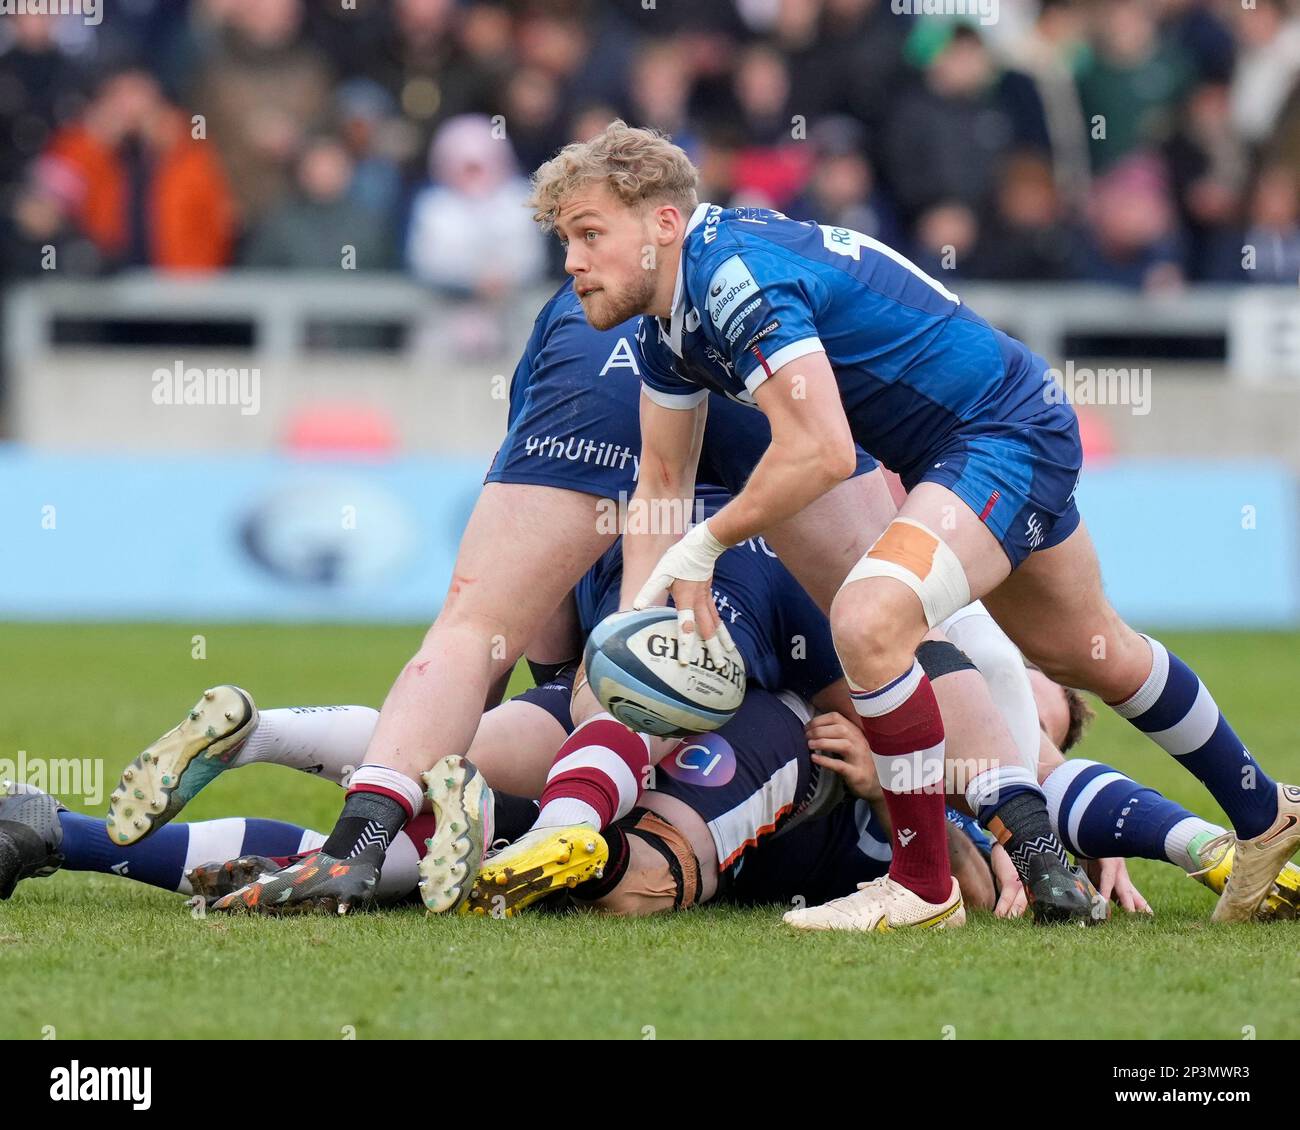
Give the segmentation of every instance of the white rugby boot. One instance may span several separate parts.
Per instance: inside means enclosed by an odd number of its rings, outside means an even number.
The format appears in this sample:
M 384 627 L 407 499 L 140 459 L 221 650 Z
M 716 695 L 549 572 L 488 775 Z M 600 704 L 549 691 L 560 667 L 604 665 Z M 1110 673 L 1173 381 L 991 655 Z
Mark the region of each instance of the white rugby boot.
M 419 888 L 422 899 L 431 913 L 449 913 L 458 910 L 469 894 L 494 837 L 494 801 L 492 791 L 477 768 L 465 756 L 451 755 L 442 759 L 422 775 L 435 819 L 435 832 L 426 842 L 426 851 L 419 864 Z
M 1292 785 L 1277 784 L 1278 814 L 1273 824 L 1260 835 L 1250 839 L 1236 838 L 1231 872 L 1212 915 L 1212 922 L 1247 921 L 1256 916 L 1274 889 L 1274 885 L 1290 858 L 1300 847 L 1300 788 Z
M 811 930 L 849 930 L 884 933 L 906 928 L 943 929 L 963 926 L 967 920 L 957 879 L 953 879 L 949 899 L 939 903 L 929 903 L 887 875 L 858 886 L 857 892 L 818 906 L 793 910 L 784 914 L 783 921 L 797 928 Z

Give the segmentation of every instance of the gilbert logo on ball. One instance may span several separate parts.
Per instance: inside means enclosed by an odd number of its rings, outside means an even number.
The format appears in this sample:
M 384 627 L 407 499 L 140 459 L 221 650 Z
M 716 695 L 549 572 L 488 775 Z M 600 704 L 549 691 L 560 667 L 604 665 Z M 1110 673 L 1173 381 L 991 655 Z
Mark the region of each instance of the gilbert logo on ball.
M 681 736 L 715 730 L 731 719 L 743 700 L 746 683 L 746 670 L 738 652 L 728 652 L 721 665 L 715 663 L 702 651 L 691 665 L 679 665 L 676 611 L 663 607 L 610 615 L 593 629 L 583 657 L 590 686 L 603 707 L 620 722 L 637 731 L 658 736 Z

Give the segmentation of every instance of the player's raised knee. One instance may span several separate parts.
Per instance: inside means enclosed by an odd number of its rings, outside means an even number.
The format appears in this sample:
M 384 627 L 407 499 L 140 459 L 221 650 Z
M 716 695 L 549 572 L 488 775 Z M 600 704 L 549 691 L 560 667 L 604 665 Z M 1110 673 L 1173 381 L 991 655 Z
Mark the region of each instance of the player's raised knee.
M 880 578 L 899 582 L 915 595 L 927 628 L 934 627 L 970 602 L 971 596 L 965 571 L 955 552 L 935 532 L 919 521 L 901 515 L 896 517 L 851 571 L 845 581 L 846 589 L 859 581 Z

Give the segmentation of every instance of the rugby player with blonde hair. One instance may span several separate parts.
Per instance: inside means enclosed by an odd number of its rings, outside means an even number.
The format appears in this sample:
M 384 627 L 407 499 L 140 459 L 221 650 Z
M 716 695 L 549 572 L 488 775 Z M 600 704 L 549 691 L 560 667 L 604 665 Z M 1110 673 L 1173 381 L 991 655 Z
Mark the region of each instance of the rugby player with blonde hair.
M 1251 919 L 1300 842 L 1300 788 L 1274 782 L 1239 739 L 1196 674 L 1162 644 L 1126 625 L 1104 595 L 1096 552 L 1074 502 L 1083 456 L 1073 408 L 1057 394 L 1044 360 L 976 315 L 957 295 L 888 246 L 848 228 L 791 220 L 776 211 L 696 202 L 696 173 L 685 153 L 655 132 L 613 122 L 601 135 L 565 148 L 533 177 L 536 219 L 565 243 L 567 270 L 592 326 L 610 326 L 642 313 L 641 473 L 634 503 L 690 497 L 710 391 L 747 404 L 766 417 L 772 440 L 735 500 L 682 537 L 645 531 L 625 539 L 625 604 L 642 608 L 669 591 L 678 610 L 679 631 L 713 647 L 725 646 L 709 589 L 714 560 L 728 547 L 802 512 L 851 474 L 854 441 L 899 474 L 909 493 L 899 512 L 845 576 L 830 611 L 835 640 L 885 791 L 896 836 L 890 874 L 851 896 L 864 931 L 941 923 L 961 899 L 946 862 L 942 789 L 946 729 L 932 688 L 914 653 L 927 631 L 978 598 L 1029 659 L 1058 681 L 1092 691 L 1193 773 L 1223 807 L 1235 830 L 1233 873 L 1213 913 L 1216 922 Z M 1022 877 L 1066 876 L 1064 853 L 1050 826 L 1042 789 L 1030 771 L 1009 757 L 969 783 L 967 801 L 1010 853 Z

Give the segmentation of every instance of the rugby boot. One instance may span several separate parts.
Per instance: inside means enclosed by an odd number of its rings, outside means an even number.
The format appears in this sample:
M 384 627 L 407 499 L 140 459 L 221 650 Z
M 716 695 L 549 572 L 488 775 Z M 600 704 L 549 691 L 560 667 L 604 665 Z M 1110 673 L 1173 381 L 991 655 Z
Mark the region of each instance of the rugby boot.
M 230 684 L 208 689 L 183 720 L 143 751 L 123 772 L 118 786 L 112 791 L 106 823 L 110 839 L 117 844 L 133 844 L 174 818 L 197 793 L 228 767 L 258 723 L 258 712 L 250 694 Z
M 484 860 L 467 898 L 460 904 L 459 913 L 500 918 L 513 916 L 526 907 L 555 892 L 570 890 L 587 879 L 601 877 L 609 855 L 608 845 L 602 836 L 587 824 L 568 827 L 534 829 Z
M 223 862 L 206 863 L 193 868 L 185 874 L 193 894 L 201 897 L 210 905 L 225 896 L 250 884 L 263 874 L 275 871 L 297 860 L 299 856 L 280 859 L 255 855 L 247 855 Z
M 1235 834 L 1229 831 L 1218 835 L 1206 832 L 1194 837 L 1188 847 L 1189 853 L 1202 864 L 1201 869 L 1188 873 L 1194 878 L 1216 894 L 1222 894 L 1232 871 L 1235 854 Z M 1254 916 L 1260 919 L 1294 919 L 1300 911 L 1300 867 L 1289 861 L 1274 881 L 1273 887 Z
M 795 928 L 809 930 L 849 930 L 884 933 L 904 929 L 949 929 L 966 925 L 966 915 L 958 882 L 953 878 L 949 898 L 939 903 L 929 902 L 886 875 L 859 885 L 856 892 L 817 906 L 793 910 L 783 914 L 783 921 Z
M 1027 862 L 1028 880 L 1025 884 L 1026 896 L 1036 925 L 1073 924 L 1088 926 L 1099 924 L 1109 918 L 1109 906 L 1079 866 L 1072 866 L 1062 861 L 1054 852 L 1045 851 L 1032 854 Z
M 251 882 L 217 899 L 211 905 L 211 909 L 224 912 L 281 915 L 322 912 L 342 915 L 367 908 L 373 903 L 383 861 L 383 851 L 376 845 L 345 860 L 336 859 L 319 850 L 306 853 L 284 867 L 263 873 Z
M 0 900 L 9 899 L 20 880 L 52 875 L 61 867 L 64 859 L 61 850 L 63 834 L 58 815 L 61 807 L 55 798 L 38 790 L 6 781 L 0 784 Z
M 457 910 L 468 896 L 493 839 L 493 794 L 483 777 L 468 759 L 458 754 L 443 758 L 422 776 L 435 820 L 435 832 L 426 842 L 426 851 L 419 864 L 421 898 L 431 913 L 448 913 Z
M 1231 870 L 1212 916 L 1214 922 L 1247 921 L 1256 916 L 1275 888 L 1285 866 L 1300 845 L 1300 787 L 1277 784 L 1278 814 L 1272 825 L 1258 836 L 1246 839 L 1233 835 L 1234 854 Z

